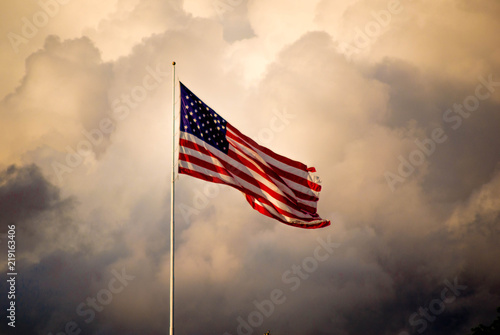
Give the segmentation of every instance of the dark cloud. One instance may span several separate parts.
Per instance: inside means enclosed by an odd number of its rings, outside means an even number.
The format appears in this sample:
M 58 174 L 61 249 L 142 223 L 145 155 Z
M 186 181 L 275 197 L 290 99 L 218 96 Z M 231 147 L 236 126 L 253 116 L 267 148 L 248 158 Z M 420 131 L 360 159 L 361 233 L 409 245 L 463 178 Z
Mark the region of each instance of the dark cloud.
M 441 128 L 446 139 L 444 143 L 427 144 L 431 153 L 428 158 L 430 166 L 422 187 L 431 195 L 436 196 L 435 201 L 453 201 L 466 199 L 476 189 L 492 178 L 498 162 L 496 153 L 500 138 L 494 135 L 497 131 L 498 117 L 498 102 L 475 97 L 477 86 L 481 94 L 488 94 L 487 88 L 484 84 L 488 78 L 495 78 L 490 74 L 485 72 L 478 80 L 466 83 L 447 80 L 434 73 L 424 74 L 417 68 L 396 60 L 386 60 L 375 68 L 375 77 L 390 87 L 388 105 L 389 111 L 383 123 L 394 129 L 403 129 L 412 123 L 424 131 L 419 134 L 407 134 L 413 141 L 417 140 L 421 143 L 428 142 L 432 137 L 432 133 L 436 128 Z M 464 114 L 453 112 L 458 105 Z M 469 106 L 463 106 L 472 102 L 477 102 Z
M 20 167 L 11 164 L 7 169 L 0 172 L 0 221 L 3 228 L 8 224 L 14 224 L 20 221 L 28 221 L 35 216 L 56 206 L 60 201 L 59 189 L 47 181 L 43 176 L 39 168 L 35 165 L 31 165 Z

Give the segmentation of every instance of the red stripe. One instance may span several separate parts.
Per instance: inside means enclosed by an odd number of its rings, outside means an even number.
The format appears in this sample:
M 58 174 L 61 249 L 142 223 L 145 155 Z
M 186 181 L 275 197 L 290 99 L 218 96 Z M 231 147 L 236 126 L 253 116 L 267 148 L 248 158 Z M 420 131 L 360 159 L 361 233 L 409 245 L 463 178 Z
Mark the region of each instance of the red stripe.
M 317 202 L 320 199 L 317 197 L 312 195 L 306 194 L 292 188 L 291 189 L 293 193 L 294 193 L 296 197 L 301 199 L 304 200 Z
M 266 161 L 267 163 L 275 169 L 278 170 L 278 174 L 298 184 L 311 189 L 317 192 L 321 192 L 321 186 L 309 180 L 286 171 L 285 171 L 271 163 Z M 247 143 L 241 138 L 239 138 L 227 131 L 226 136 L 234 140 L 240 144 L 244 146 L 249 147 L 248 143 Z M 293 164 L 283 163 L 288 165 L 301 170 L 307 173 L 307 166 L 301 163 L 297 162 L 296 163 L 300 163 L 300 167 L 292 165 Z M 284 157 L 283 157 L 291 162 L 296 162 Z M 231 131 L 235 130 L 235 128 L 231 126 Z M 229 128 L 229 124 L 227 124 L 227 128 Z M 238 132 L 240 134 L 237 136 L 241 136 L 242 134 Z M 272 156 L 267 153 L 269 156 Z M 265 149 L 267 148 L 261 147 Z M 260 147 L 259 150 L 264 151 L 260 149 Z M 253 148 L 250 149 L 254 150 Z M 269 149 L 266 150 L 270 151 Z
M 319 185 L 307 179 L 302 178 L 284 170 L 280 169 L 279 167 L 273 166 L 273 168 L 277 170 L 277 173 L 290 180 L 305 187 L 309 188 L 317 192 L 321 192 L 321 185 Z
M 197 143 L 184 139 L 181 138 L 179 144 L 181 145 L 180 146 L 195 150 L 206 155 L 213 157 L 216 159 L 218 159 L 217 157 L 213 155 L 211 151 L 210 151 L 206 148 L 197 144 Z
M 178 166 L 178 171 L 179 173 L 188 175 L 207 181 L 215 183 L 223 184 L 236 187 L 230 184 L 229 184 L 225 181 L 216 177 L 206 175 L 196 171 L 182 167 Z
M 278 181 L 285 185 L 293 192 L 296 197 L 304 200 L 313 201 L 317 201 L 320 199 L 315 196 L 306 194 L 296 190 L 293 188 L 288 186 L 286 182 L 283 180 L 279 174 L 267 165 L 264 164 L 258 160 L 255 159 L 248 154 L 241 150 L 241 154 L 249 158 L 251 162 L 252 162 L 259 166 L 262 170 L 255 169 L 252 164 L 243 163 L 246 165 L 252 167 L 250 168 L 264 177 L 274 184 L 277 183 L 270 178 L 273 178 Z M 231 158 L 238 160 L 236 157 L 241 157 L 241 159 L 246 160 L 240 154 L 229 151 L 228 154 Z M 261 171 L 264 170 L 265 172 Z
M 227 171 L 227 170 L 216 165 L 210 163 L 198 158 L 187 154 L 181 153 L 179 155 L 179 160 L 186 161 L 202 167 L 204 168 L 223 175 L 231 176 Z
M 228 165 L 229 166 L 241 172 L 237 174 L 238 177 L 244 180 L 250 184 L 264 191 L 276 200 L 279 201 L 285 205 L 294 209 L 300 212 L 304 212 L 309 213 L 309 211 L 306 211 L 299 206 L 296 201 L 293 201 L 288 198 L 284 197 L 280 194 L 266 185 L 262 183 L 250 175 L 249 175 L 243 171 L 236 168 L 232 166 L 228 163 L 224 161 L 220 161 L 227 170 Z M 260 194 L 257 198 L 263 197 Z M 312 210 L 315 211 L 315 209 Z M 312 214 L 315 212 L 311 213 Z
M 254 178 L 211 153 L 207 148 L 189 140 L 185 139 L 180 139 L 180 145 L 189 149 L 197 151 L 221 162 L 224 168 L 218 166 L 191 155 L 182 153 L 179 154 L 179 159 L 196 165 L 211 171 L 231 177 L 233 173 L 250 184 L 260 189 L 265 191 L 273 198 L 286 206 L 306 215 L 307 217 L 298 216 L 278 207 L 263 195 L 259 195 L 241 185 L 233 184 L 213 176 L 209 176 L 201 172 L 179 166 L 179 173 L 190 175 L 197 178 L 208 181 L 228 185 L 239 190 L 247 195 L 247 200 L 252 199 L 249 203 L 253 208 L 266 215 L 276 219 L 284 223 L 294 226 L 305 228 L 323 227 L 330 224 L 327 220 L 314 225 L 288 222 L 281 217 L 272 214 L 266 208 L 255 202 L 256 200 L 272 208 L 279 214 L 292 220 L 305 221 L 303 222 L 320 220 L 315 208 L 310 211 L 304 211 L 295 200 L 292 202 L 288 197 L 286 198 Z M 260 171 L 251 163 L 257 161 L 249 161 L 245 158 L 237 154 L 228 155 L 247 168 L 253 170 L 262 175 L 262 171 Z M 262 176 L 268 180 L 269 176 Z M 295 178 L 304 179 L 299 177 L 295 176 Z M 283 171 L 288 174 L 290 173 Z
M 283 222 L 284 222 L 288 222 L 286 220 L 284 221 L 283 220 L 280 216 L 278 216 L 271 212 L 267 209 L 256 202 L 258 201 L 262 202 L 261 199 L 257 199 L 249 195 L 246 196 L 248 202 L 253 206 L 257 206 L 261 208 L 262 210 L 267 212 L 273 217 Z M 305 218 L 300 218 L 301 222 L 302 221 L 308 222 L 317 220 L 319 218 L 316 214 L 311 217 Z M 298 217 L 294 216 L 295 217 L 291 217 L 291 219 L 298 219 Z M 275 210 L 278 211 L 278 209 L 274 207 L 271 207 Z M 268 205 L 267 202 L 266 205 Z
M 264 191 L 275 200 L 280 202 L 284 205 L 297 211 L 305 214 L 314 215 L 315 211 L 311 212 L 305 211 L 289 200 L 267 186 L 261 183 L 252 177 L 242 171 L 230 166 L 226 161 L 220 161 L 221 163 L 226 169 L 224 169 L 193 156 L 181 153 L 180 154 L 179 159 L 183 161 L 187 161 L 211 171 L 232 177 L 233 175 L 227 171 L 227 166 L 228 166 L 238 171 L 235 175 L 259 189 Z M 293 217 L 297 217 L 296 215 L 283 210 L 278 207 L 262 195 L 258 194 L 242 185 L 239 189 L 246 193 L 251 193 L 256 198 L 263 202 L 265 202 L 277 210 L 283 211 L 283 215 L 287 214 Z
M 260 175 L 274 185 L 279 189 L 281 189 L 269 176 L 261 170 L 256 168 L 253 163 L 261 163 L 257 161 L 250 161 L 236 153 L 229 150 L 228 155 L 232 158 Z M 274 198 L 300 211 L 305 211 L 311 213 L 316 213 L 316 208 L 307 205 L 302 203 L 298 203 L 295 198 L 293 198 L 287 195 L 285 199 L 274 191 L 270 189 L 269 190 L 276 194 L 280 197 L 279 199 L 273 195 Z M 270 174 L 275 174 L 278 180 L 279 180 L 285 184 L 280 177 L 264 165 L 260 164 L 264 170 L 270 170 Z M 258 183 L 263 186 L 263 189 L 267 190 L 269 186 Z M 253 177 L 251 177 L 254 181 Z
M 315 190 L 313 191 L 321 192 L 321 186 L 308 180 L 295 175 L 286 171 L 280 169 L 280 168 L 273 166 L 280 173 L 277 173 L 269 169 L 266 169 L 266 172 L 272 173 L 277 176 L 274 178 L 281 180 L 280 174 L 288 179 L 293 181 L 303 186 Z M 181 146 L 187 147 L 191 149 L 196 150 L 202 153 L 218 159 L 217 157 L 212 154 L 209 150 L 204 147 L 197 144 L 186 139 L 181 138 L 179 142 Z M 305 200 L 309 200 L 316 201 L 319 199 L 318 197 L 305 194 L 291 188 L 294 193 L 299 197 Z M 230 134 L 226 134 L 243 145 L 245 145 L 239 139 L 235 137 Z M 260 166 L 262 164 L 255 160 Z
M 224 167 L 224 169 L 193 156 L 182 153 L 179 153 L 179 160 L 187 161 L 212 171 L 229 176 L 237 176 L 252 185 L 266 192 L 276 200 L 291 208 L 303 213 L 314 214 L 316 213 L 316 208 L 299 203 L 293 198 L 283 196 L 259 181 L 252 176 L 225 161 L 220 159 L 216 156 L 206 149 L 190 141 L 182 139 L 182 144 L 181 145 L 198 151 L 202 151 L 220 162 Z M 246 164 L 240 161 L 240 156 L 232 154 L 232 158 L 247 168 L 251 168 L 252 164 Z M 256 198 L 263 197 L 256 194 Z M 267 179 L 274 184 L 268 177 Z
M 193 170 L 179 166 L 178 171 L 179 173 L 184 174 L 190 175 L 204 180 L 227 185 L 237 189 L 242 192 L 251 197 L 257 199 L 262 202 L 268 205 L 284 216 L 288 217 L 292 219 L 296 219 L 304 221 L 315 220 L 314 218 L 309 218 L 299 217 L 284 210 L 277 207 L 271 202 L 267 199 L 242 186 L 230 184 L 221 179 L 211 176 L 206 175 L 198 171 Z
M 237 185 L 226 183 L 229 185 L 236 188 L 246 194 L 251 194 L 255 198 L 264 203 L 272 207 L 281 214 L 293 218 L 299 218 L 304 221 L 306 218 L 297 215 L 280 208 L 266 197 L 266 195 L 262 195 L 257 193 L 241 184 Z M 250 178 L 243 178 L 240 174 L 240 178 L 246 180 L 250 184 L 261 190 L 266 191 L 269 195 L 269 196 L 278 201 L 287 207 L 295 210 L 306 215 L 315 215 L 315 212 L 307 212 L 298 208 L 284 198 L 279 194 L 265 186 L 263 186 L 254 179 Z M 213 171 L 217 173 L 214 169 L 207 167 L 207 170 Z M 262 186 L 256 185 L 255 186 L 256 182 Z M 194 170 L 186 169 L 189 171 L 196 171 Z M 187 157 L 195 158 L 191 156 Z M 180 160 L 188 161 L 184 159 Z
M 291 226 L 308 229 L 316 229 L 328 226 L 330 225 L 330 221 L 326 220 L 322 220 L 321 222 L 311 224 L 303 223 L 289 222 L 278 217 L 269 212 L 268 210 L 259 204 L 253 201 L 252 197 L 247 196 L 247 200 L 252 207 L 253 208 L 262 214 L 275 219 L 281 222 Z
M 275 153 L 269 149 L 260 145 L 253 140 L 247 136 L 243 134 L 238 130 L 228 123 L 227 122 L 226 127 L 233 132 L 242 139 L 252 146 L 259 149 L 261 151 L 286 165 L 289 165 L 301 170 L 307 171 L 307 166 L 302 163 L 288 158 Z

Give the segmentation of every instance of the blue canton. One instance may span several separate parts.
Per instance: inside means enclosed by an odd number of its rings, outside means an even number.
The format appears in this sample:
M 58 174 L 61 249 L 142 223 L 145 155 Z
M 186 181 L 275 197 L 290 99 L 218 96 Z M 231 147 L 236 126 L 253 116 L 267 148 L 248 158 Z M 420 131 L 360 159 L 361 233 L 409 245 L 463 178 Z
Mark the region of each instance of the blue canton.
M 180 130 L 191 134 L 221 151 L 227 154 L 228 150 L 228 142 L 226 138 L 226 128 L 227 122 L 181 83 L 180 82 L 181 94 L 181 110 L 180 115 L 181 119 L 180 126 Z

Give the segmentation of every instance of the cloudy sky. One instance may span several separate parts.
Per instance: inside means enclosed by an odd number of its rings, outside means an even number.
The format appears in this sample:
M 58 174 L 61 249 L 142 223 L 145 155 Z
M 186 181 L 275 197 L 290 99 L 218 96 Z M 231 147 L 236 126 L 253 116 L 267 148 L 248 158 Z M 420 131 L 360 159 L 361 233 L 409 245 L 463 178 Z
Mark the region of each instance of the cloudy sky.
M 472 325 L 491 323 L 500 304 L 500 163 L 500 20 L 500 4 L 495 0 L 369 0 L 264 1 L 260 0 L 45 0 L 1 3 L 0 15 L 0 175 L 1 309 L 7 309 L 7 225 L 16 226 L 16 329 L 9 326 L 5 317 L 0 324 L 1 334 L 167 334 L 169 325 L 169 243 L 172 86 L 172 61 L 177 61 L 176 77 L 239 130 L 275 151 L 316 168 L 323 184 L 318 210 L 333 225 L 319 230 L 305 230 L 284 225 L 252 210 L 240 192 L 182 175 L 176 182 L 176 334 L 289 334 L 390 335 L 427 334 L 467 334 Z

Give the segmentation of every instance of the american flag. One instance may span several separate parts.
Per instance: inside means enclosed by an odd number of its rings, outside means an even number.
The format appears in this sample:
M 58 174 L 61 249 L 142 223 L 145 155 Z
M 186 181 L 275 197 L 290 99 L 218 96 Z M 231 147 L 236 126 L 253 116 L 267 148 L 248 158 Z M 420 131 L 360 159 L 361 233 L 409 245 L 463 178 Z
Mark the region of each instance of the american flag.
M 211 182 L 229 185 L 244 193 L 249 204 L 256 210 L 265 215 L 292 226 L 303 228 L 320 228 L 330 225 L 330 221 L 321 219 L 316 210 L 321 188 L 316 177 L 312 174 L 316 170 L 301 163 L 277 154 L 244 135 L 203 102 L 185 86 L 180 82 L 181 95 L 178 173 L 185 174 Z

